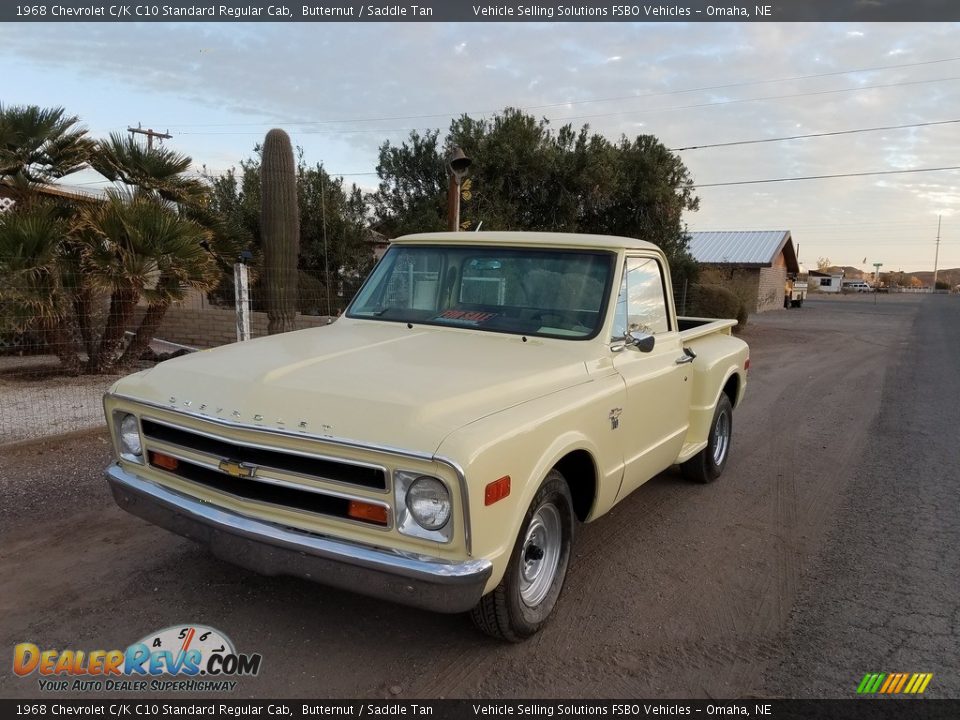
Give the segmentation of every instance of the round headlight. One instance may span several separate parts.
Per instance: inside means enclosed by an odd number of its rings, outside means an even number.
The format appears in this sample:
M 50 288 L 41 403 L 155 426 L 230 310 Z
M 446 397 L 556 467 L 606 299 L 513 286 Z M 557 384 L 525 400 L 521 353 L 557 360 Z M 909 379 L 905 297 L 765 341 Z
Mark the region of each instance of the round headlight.
M 137 421 L 133 415 L 127 414 L 122 419 L 119 426 L 119 433 L 122 452 L 139 457 L 142 453 L 142 447 L 139 429 Z
M 451 504 L 449 494 L 445 486 L 437 479 L 425 476 L 421 476 L 412 483 L 407 492 L 405 502 L 410 513 L 420 526 L 428 530 L 439 530 L 448 522 L 451 511 Z

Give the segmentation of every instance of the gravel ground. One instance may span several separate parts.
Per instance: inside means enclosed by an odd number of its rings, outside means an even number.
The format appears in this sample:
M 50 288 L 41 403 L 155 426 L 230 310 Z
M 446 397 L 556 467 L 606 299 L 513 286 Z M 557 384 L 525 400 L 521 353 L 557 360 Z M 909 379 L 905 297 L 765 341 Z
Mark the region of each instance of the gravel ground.
M 960 524 L 960 303 L 957 298 L 936 296 L 925 303 L 906 334 L 883 332 L 876 339 L 895 351 L 896 360 L 881 383 L 881 413 L 862 422 L 869 427 L 868 440 L 844 494 L 842 508 L 819 560 L 815 563 L 788 625 L 783 660 L 768 675 L 768 687 L 778 694 L 837 697 L 850 696 L 865 672 L 933 672 L 934 677 L 925 693 L 960 698 Z M 837 677 L 850 678 L 846 687 L 837 688 Z
M 262 652 L 265 661 L 259 677 L 243 680 L 234 697 L 653 697 L 850 696 L 864 672 L 934 672 L 926 697 L 960 697 L 957 632 L 958 436 L 960 302 L 954 297 L 892 296 L 883 298 L 810 299 L 803 308 L 753 317 L 744 337 L 751 343 L 751 376 L 745 403 L 735 412 L 734 448 L 723 479 L 709 486 L 690 485 L 672 470 L 644 485 L 608 515 L 580 529 L 568 580 L 552 621 L 539 636 L 522 645 L 503 645 L 476 634 L 463 617 L 435 615 L 355 596 L 294 579 L 261 577 L 216 560 L 198 546 L 126 514 L 114 506 L 100 474 L 111 454 L 103 433 L 0 449 L 0 578 L 0 648 L 27 641 L 58 648 L 123 647 L 153 630 L 185 622 L 207 623 L 227 633 L 242 652 Z M 0 674 L 0 697 L 35 697 L 37 680 Z

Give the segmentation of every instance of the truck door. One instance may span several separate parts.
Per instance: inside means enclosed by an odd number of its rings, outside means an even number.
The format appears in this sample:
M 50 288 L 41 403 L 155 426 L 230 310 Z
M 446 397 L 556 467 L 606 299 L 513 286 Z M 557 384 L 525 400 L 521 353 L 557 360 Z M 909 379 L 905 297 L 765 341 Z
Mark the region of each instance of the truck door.
M 623 378 L 626 386 L 625 406 L 620 413 L 617 426 L 625 464 L 624 477 L 618 497 L 622 497 L 675 462 L 683 443 L 689 422 L 691 394 L 691 367 L 685 357 L 663 269 L 657 257 L 626 257 L 615 314 L 611 349 L 614 359 L 614 366 Z M 628 330 L 634 334 L 648 334 L 654 336 L 654 348 L 649 352 L 641 351 L 624 336 Z

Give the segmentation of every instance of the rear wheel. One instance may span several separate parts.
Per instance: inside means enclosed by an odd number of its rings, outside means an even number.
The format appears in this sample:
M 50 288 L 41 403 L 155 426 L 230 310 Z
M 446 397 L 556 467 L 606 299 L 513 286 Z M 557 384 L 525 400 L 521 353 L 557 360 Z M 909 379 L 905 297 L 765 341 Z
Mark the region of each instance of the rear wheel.
M 733 424 L 732 419 L 732 405 L 727 395 L 722 392 L 717 404 L 709 432 L 707 446 L 688 461 L 681 465 L 682 472 L 688 479 L 703 483 L 713 482 L 723 473 L 728 457 L 731 444 Z
M 520 642 L 539 631 L 551 613 L 562 589 L 569 561 L 574 525 L 574 516 L 571 495 L 563 474 L 553 469 L 544 480 L 529 507 L 513 550 L 509 564 L 500 583 L 492 592 L 481 598 L 480 602 L 471 612 L 471 618 L 478 629 L 491 636 L 513 642 Z

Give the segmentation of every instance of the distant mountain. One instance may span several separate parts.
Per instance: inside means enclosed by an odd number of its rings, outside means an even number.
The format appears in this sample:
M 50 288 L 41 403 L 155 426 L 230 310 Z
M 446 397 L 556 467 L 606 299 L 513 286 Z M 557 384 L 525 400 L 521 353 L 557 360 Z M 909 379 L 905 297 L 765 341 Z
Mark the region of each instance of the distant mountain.
M 864 272 L 860 269 L 852 266 L 832 266 L 823 271 L 833 274 L 843 273 L 845 279 L 863 279 L 865 276 Z
M 938 281 L 946 282 L 951 288 L 960 284 L 960 268 L 952 268 L 950 269 L 942 269 L 938 271 L 937 277 Z M 913 276 L 922 282 L 924 286 L 932 286 L 933 282 L 933 271 L 915 271 L 917 272 L 904 273 L 905 277 Z

